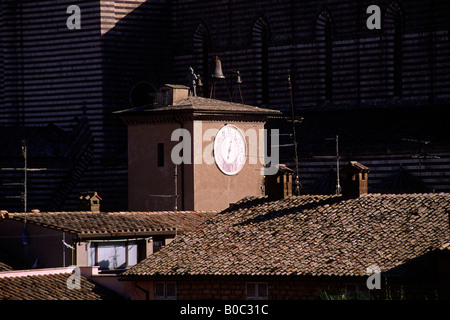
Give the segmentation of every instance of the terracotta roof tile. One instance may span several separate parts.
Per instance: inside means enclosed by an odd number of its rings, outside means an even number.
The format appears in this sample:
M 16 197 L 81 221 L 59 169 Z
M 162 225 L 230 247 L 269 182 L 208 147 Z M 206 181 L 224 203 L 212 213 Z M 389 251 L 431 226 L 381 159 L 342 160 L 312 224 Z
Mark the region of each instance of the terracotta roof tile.
M 145 106 L 114 112 L 123 115 L 141 113 L 147 114 L 163 112 L 184 111 L 193 111 L 200 112 L 204 111 L 223 112 L 230 112 L 275 115 L 279 115 L 282 113 L 278 110 L 269 109 L 238 103 L 201 97 L 189 97 L 188 99 L 177 101 L 173 105 L 165 106 Z
M 5 263 L 0 261 L 0 272 L 5 271 L 13 270 L 13 268 Z
M 67 280 L 72 273 L 56 273 L 18 276 L 11 275 L 5 276 L 0 273 L 0 300 L 93 300 L 116 299 L 120 298 L 118 295 L 89 281 L 84 277 L 80 277 L 80 289 L 69 289 L 67 286 Z
M 356 199 L 348 199 L 337 196 L 297 196 L 270 202 L 263 198 L 257 198 L 244 200 L 206 221 L 198 229 L 179 238 L 152 256 L 126 271 L 123 276 L 187 275 L 339 275 L 360 276 L 364 275 L 368 266 L 376 264 L 384 271 L 397 267 L 432 250 L 436 250 L 450 242 L 449 229 L 450 194 L 419 194 L 397 195 L 368 194 Z
M 92 234 L 120 233 L 149 232 L 166 231 L 175 232 L 176 228 L 179 232 L 184 232 L 192 230 L 200 223 L 218 212 L 194 211 L 181 211 L 179 212 L 120 212 L 104 213 L 82 212 L 52 212 L 26 213 L 26 219 L 27 223 L 38 225 L 49 228 L 63 230 L 81 235 Z M 25 217 L 25 213 L 9 213 L 2 219 L 8 219 L 24 221 Z

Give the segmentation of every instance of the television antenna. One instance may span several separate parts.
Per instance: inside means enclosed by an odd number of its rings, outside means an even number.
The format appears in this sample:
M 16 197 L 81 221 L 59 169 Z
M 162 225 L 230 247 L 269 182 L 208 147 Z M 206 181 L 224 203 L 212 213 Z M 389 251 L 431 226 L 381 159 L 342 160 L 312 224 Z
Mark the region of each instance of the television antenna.
M 336 144 L 336 161 L 337 175 L 336 194 L 336 195 L 340 195 L 342 190 L 342 189 L 340 185 L 340 179 L 339 175 L 340 173 L 339 162 L 340 158 L 339 153 L 339 137 L 337 134 L 335 138 L 329 138 L 324 140 L 330 141 L 335 140 Z
M 290 101 L 292 120 L 292 137 L 294 142 L 295 162 L 295 175 L 296 173 L 295 182 L 295 193 L 296 195 L 300 195 L 301 184 L 299 180 L 299 176 L 298 155 L 298 147 L 297 143 L 296 134 L 295 123 L 300 121 L 295 119 L 293 96 L 292 84 L 291 79 L 290 70 L 288 70 L 288 80 L 290 96 Z
M 32 172 L 43 171 L 47 170 L 47 168 L 28 168 L 27 161 L 27 143 L 26 139 L 22 139 L 22 143 L 21 147 L 22 153 L 24 160 L 24 168 L 0 168 L 0 170 L 5 171 L 23 171 L 24 178 L 22 183 L 4 183 L 3 185 L 11 186 L 15 186 L 22 185 L 23 187 L 23 191 L 21 196 L 7 196 L 7 198 L 15 198 L 22 199 L 24 207 L 23 211 L 25 214 L 25 224 L 26 222 L 27 205 L 28 189 L 28 172 Z
M 430 155 L 426 152 L 424 148 L 421 148 L 418 154 L 412 156 L 411 158 L 416 159 L 418 159 L 419 163 L 418 162 L 420 175 L 422 174 L 422 162 L 427 160 L 430 159 L 440 159 L 440 157 L 436 156 Z M 413 139 L 407 138 L 403 138 L 400 140 L 407 142 L 409 142 L 425 146 L 431 143 L 431 141 L 426 141 Z

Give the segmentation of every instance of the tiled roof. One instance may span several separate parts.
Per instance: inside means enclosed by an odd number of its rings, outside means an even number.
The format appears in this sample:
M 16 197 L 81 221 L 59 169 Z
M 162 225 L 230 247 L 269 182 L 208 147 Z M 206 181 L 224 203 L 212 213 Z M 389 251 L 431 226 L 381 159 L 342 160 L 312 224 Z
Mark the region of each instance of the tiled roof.
M 199 224 L 217 212 L 191 211 L 181 211 L 179 212 L 121 212 L 105 213 L 83 212 L 52 212 L 26 213 L 26 222 L 28 223 L 54 229 L 62 230 L 84 236 L 92 236 L 106 234 L 113 234 L 118 235 L 122 234 L 137 233 L 176 232 L 184 232 L 192 230 Z M 8 219 L 24 221 L 25 217 L 25 213 L 7 213 L 4 219 Z
M 343 198 L 339 196 L 297 196 L 270 202 L 263 198 L 250 199 L 233 206 L 203 223 L 196 231 L 182 236 L 152 256 L 126 271 L 123 276 L 196 275 L 311 275 L 364 276 L 368 266 L 377 265 L 384 272 L 441 247 L 450 241 L 449 226 L 450 194 L 421 194 L 393 195 L 369 194 L 353 199 Z
M 233 112 L 255 114 L 267 114 L 278 115 L 282 113 L 277 110 L 256 107 L 239 103 L 225 101 L 216 99 L 212 99 L 200 97 L 190 97 L 187 99 L 178 101 L 169 106 L 145 106 L 114 112 L 117 114 L 124 114 L 142 113 L 146 114 L 177 111 L 203 111 L 226 112 Z
M 13 270 L 12 269 L 12 267 L 3 262 L 0 261 L 0 272 L 5 271 Z
M 80 275 L 80 289 L 69 289 L 67 286 L 67 281 L 71 274 L 70 272 L 61 273 L 63 272 L 38 274 L 15 276 L 14 273 L 5 272 L 0 274 L 0 300 L 95 300 L 116 299 L 120 298 L 118 295 L 89 281 L 84 277 Z

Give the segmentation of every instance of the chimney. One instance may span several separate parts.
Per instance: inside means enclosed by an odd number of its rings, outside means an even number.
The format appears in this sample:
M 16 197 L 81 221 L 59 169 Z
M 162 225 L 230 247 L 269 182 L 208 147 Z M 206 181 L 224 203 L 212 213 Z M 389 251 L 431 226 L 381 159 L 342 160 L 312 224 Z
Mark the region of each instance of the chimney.
M 90 191 L 88 192 L 84 192 L 80 193 L 79 200 L 79 210 L 82 211 L 88 211 L 96 213 L 100 213 L 100 202 L 102 199 L 97 193 L 97 192 Z
M 351 161 L 341 169 L 342 177 L 342 195 L 345 197 L 357 198 L 364 194 L 368 194 L 368 174 L 371 170 L 369 168 L 355 161 Z
M 159 106 L 167 106 L 172 105 L 180 101 L 187 100 L 189 95 L 189 87 L 181 85 L 166 84 L 160 88 L 157 95 L 157 102 Z
M 269 197 L 267 198 L 276 199 L 286 198 L 292 195 L 292 183 L 293 171 L 284 164 L 278 164 L 278 172 L 274 175 L 270 175 L 265 177 L 265 194 Z

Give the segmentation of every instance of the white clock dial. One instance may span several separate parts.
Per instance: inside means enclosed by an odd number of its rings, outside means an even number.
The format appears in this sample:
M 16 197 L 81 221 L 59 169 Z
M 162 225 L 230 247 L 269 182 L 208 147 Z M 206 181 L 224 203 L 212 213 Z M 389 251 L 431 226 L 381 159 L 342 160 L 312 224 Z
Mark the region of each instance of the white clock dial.
M 244 166 L 246 159 L 246 143 L 245 138 L 241 131 L 237 127 L 230 125 L 226 125 L 220 129 L 216 135 L 214 142 L 214 158 L 217 166 L 224 174 L 231 175 L 237 174 Z

